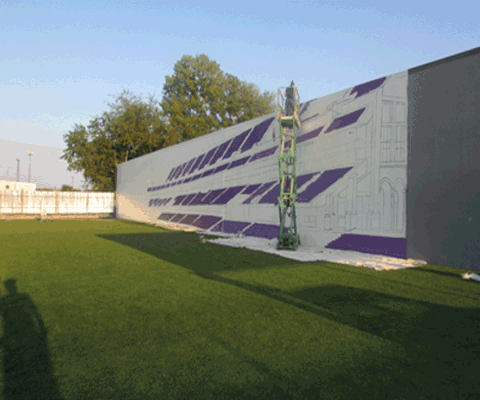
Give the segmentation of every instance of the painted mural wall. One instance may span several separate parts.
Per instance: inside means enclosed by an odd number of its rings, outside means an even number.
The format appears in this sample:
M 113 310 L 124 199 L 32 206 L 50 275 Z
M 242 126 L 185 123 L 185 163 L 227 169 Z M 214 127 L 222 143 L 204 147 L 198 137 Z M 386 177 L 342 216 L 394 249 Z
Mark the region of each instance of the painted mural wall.
M 327 96 L 302 103 L 299 111 L 302 127 L 297 133 L 297 224 L 302 246 L 350 250 L 406 258 L 407 115 L 407 92 L 408 72 L 404 71 L 356 86 Z M 277 199 L 279 192 L 278 157 L 280 153 L 279 125 L 273 113 L 262 117 L 131 160 L 118 166 L 117 197 L 117 217 L 145 222 L 154 222 L 158 219 L 190 225 L 215 233 L 238 234 L 274 239 L 280 232 Z

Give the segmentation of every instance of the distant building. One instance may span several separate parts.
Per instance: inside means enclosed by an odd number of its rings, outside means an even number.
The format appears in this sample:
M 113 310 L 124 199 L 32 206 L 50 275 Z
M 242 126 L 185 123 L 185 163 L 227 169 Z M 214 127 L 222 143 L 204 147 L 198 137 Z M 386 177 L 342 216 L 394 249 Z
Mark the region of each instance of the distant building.
M 34 183 L 18 182 L 14 181 L 10 181 L 0 180 L 0 191 L 8 190 L 9 191 L 23 190 L 26 191 L 36 191 L 36 184 Z

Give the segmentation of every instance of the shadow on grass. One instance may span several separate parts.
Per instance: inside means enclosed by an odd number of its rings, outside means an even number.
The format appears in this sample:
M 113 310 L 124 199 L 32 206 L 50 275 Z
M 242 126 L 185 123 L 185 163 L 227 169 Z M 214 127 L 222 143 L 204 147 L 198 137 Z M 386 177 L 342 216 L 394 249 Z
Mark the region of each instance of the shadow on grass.
M 324 268 L 336 270 L 346 274 L 349 274 L 360 277 L 365 277 L 365 272 L 373 272 L 368 278 L 373 280 L 374 279 L 386 282 L 391 282 L 396 284 L 438 293 L 445 295 L 454 295 L 459 297 L 463 297 L 475 300 L 480 301 L 480 292 L 477 290 L 478 295 L 474 296 L 466 294 L 467 290 L 463 290 L 458 288 L 448 288 L 454 292 L 450 292 L 446 290 L 441 290 L 436 288 L 423 286 L 418 284 L 414 284 L 400 280 L 390 279 L 385 276 L 393 272 L 390 271 L 361 271 L 354 269 L 347 269 L 340 267 L 336 267 L 334 263 L 327 263 Z M 394 275 L 400 276 L 403 274 L 410 274 L 417 271 L 417 267 L 394 271 Z M 460 275 L 452 274 L 452 279 L 464 281 Z M 468 293 L 476 293 L 468 289 Z M 419 271 L 422 272 L 432 272 L 430 271 Z
M 253 365 L 264 375 L 268 375 L 270 384 L 264 398 L 320 398 L 329 395 L 340 398 L 382 398 L 394 392 L 400 398 L 410 397 L 463 398 L 480 388 L 477 382 L 476 372 L 480 366 L 477 335 L 480 330 L 479 308 L 456 308 L 348 286 L 332 285 L 317 286 L 289 292 L 263 285 L 255 285 L 224 277 L 218 274 L 225 271 L 268 268 L 277 266 L 292 267 L 309 264 L 255 251 L 201 243 L 197 234 L 180 232 L 159 233 L 103 234 L 97 236 L 141 251 L 163 260 L 186 268 L 205 279 L 234 286 L 304 310 L 313 314 L 398 344 L 404 349 L 405 357 L 400 358 L 386 354 L 384 359 L 376 354 L 366 355 L 355 363 L 343 366 L 341 359 L 337 368 L 326 370 L 320 359 L 301 370 L 292 371 L 291 376 L 275 373 L 265 364 L 240 352 L 221 338 L 210 335 L 210 340 L 221 343 L 227 350 Z M 265 392 L 265 385 L 253 385 L 238 398 L 263 398 L 263 396 L 248 397 L 256 390 L 260 393 Z M 229 385 L 222 388 L 221 393 L 228 396 L 239 396 L 238 388 Z M 300 388 L 298 382 L 305 376 L 312 378 L 307 385 Z M 207 390 L 213 396 L 213 389 L 195 388 L 196 393 Z M 325 263 L 325 268 L 339 269 L 332 263 Z M 340 269 L 365 277 L 364 273 Z
M 62 396 L 58 390 L 56 381 L 54 377 L 47 340 L 47 332 L 43 320 L 29 295 L 24 293 L 17 293 L 15 279 L 9 279 L 4 284 L 9 294 L 0 298 L 0 309 L 3 321 L 4 335 L 1 339 L 3 350 L 3 400 L 33 399 L 42 400 L 61 400 Z
M 426 272 L 444 276 L 447 277 L 452 277 L 461 279 L 462 277 L 462 272 L 458 272 L 458 273 L 443 271 L 431 269 L 423 267 L 417 267 L 413 269 L 420 272 Z

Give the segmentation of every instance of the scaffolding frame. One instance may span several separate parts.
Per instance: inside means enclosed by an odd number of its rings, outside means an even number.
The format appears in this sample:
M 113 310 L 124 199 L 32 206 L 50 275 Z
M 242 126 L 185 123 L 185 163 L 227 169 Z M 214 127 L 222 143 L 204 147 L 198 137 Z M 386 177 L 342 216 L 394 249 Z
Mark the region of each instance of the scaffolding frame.
M 300 97 L 297 89 L 292 81 L 291 85 L 287 87 L 280 87 L 277 92 L 277 120 L 279 120 L 281 140 L 281 152 L 278 160 L 280 180 L 280 195 L 278 198 L 278 202 L 280 222 L 280 233 L 278 240 L 277 249 L 296 250 L 300 244 L 300 238 L 297 231 L 296 216 L 297 185 L 296 164 L 296 128 L 301 128 L 301 123 L 298 116 L 298 112 L 300 101 Z M 286 90 L 284 98 L 282 90 Z M 288 224 L 287 218 L 288 216 L 290 224 Z

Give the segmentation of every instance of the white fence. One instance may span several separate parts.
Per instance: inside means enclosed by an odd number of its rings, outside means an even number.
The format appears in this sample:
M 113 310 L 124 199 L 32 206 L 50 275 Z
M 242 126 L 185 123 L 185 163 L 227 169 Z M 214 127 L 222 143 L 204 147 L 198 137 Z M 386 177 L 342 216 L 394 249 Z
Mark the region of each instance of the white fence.
M 82 192 L 58 192 L 38 191 L 34 192 L 21 190 L 17 191 L 8 190 L 0 191 L 0 214 L 39 214 L 44 210 L 49 214 L 104 213 L 114 212 L 114 193 Z

